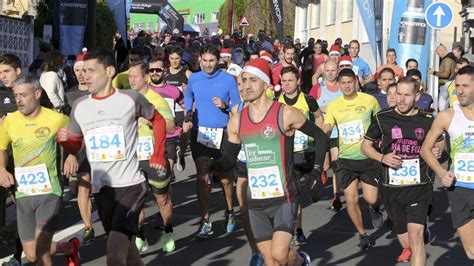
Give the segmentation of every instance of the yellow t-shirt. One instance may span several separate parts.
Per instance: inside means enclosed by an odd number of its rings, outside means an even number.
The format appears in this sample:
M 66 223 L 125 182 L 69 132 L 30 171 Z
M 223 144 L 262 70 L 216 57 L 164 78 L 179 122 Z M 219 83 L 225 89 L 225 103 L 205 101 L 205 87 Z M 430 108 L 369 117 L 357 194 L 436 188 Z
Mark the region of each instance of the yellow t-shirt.
M 373 115 L 380 111 L 380 107 L 376 99 L 372 96 L 358 91 L 356 98 L 352 100 L 348 100 L 344 99 L 344 96 L 340 96 L 328 105 L 324 121 L 324 124 L 330 124 L 332 127 L 337 126 L 339 133 L 339 158 L 357 160 L 362 160 L 368 158 L 361 151 L 361 144 L 365 134 L 371 122 Z
M 163 117 L 164 119 L 169 121 L 174 119 L 172 112 L 168 104 L 164 99 L 162 96 L 155 92 L 150 89 L 149 88 L 147 92 L 144 96 L 155 108 Z M 141 123 L 144 121 L 139 120 L 139 130 L 138 128 L 139 137 L 148 136 L 153 136 L 153 132 L 151 128 L 145 123 Z
M 112 87 L 118 89 L 130 89 L 130 85 L 129 81 L 128 70 L 127 70 L 116 75 L 112 82 Z
M 62 196 L 62 191 L 59 183 L 56 159 L 57 161 L 57 150 L 56 133 L 61 128 L 67 126 L 69 118 L 64 115 L 47 108 L 41 107 L 41 111 L 37 117 L 33 119 L 26 119 L 23 114 L 17 111 L 7 116 L 0 127 L 0 150 L 7 150 L 11 145 L 13 153 L 15 168 L 45 165 L 51 186 L 51 189 L 43 189 L 44 193 Z M 16 177 L 16 183 L 19 189 L 22 187 L 27 188 L 30 193 L 37 189 L 38 184 L 45 185 L 45 175 L 40 171 L 30 171 L 29 174 L 22 174 Z M 16 198 L 28 196 L 24 193 L 16 191 Z M 31 188 L 34 184 L 35 189 Z
M 458 101 L 456 88 L 455 87 L 455 83 L 453 80 L 449 85 L 447 89 L 448 90 L 449 98 L 449 107 L 453 107 L 454 103 L 457 101 Z

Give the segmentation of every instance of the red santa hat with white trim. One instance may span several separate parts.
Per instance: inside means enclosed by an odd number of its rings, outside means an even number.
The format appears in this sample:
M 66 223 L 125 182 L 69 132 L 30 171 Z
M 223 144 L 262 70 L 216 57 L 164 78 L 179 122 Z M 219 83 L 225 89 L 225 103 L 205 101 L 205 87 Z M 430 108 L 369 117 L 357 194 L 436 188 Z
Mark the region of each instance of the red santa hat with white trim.
M 341 57 L 339 62 L 339 66 L 344 65 L 354 65 L 352 64 L 352 60 L 351 56 L 347 55 L 345 55 Z
M 273 63 L 272 55 L 270 53 L 266 52 L 265 52 L 259 57 L 265 60 L 270 63 Z
M 249 61 L 245 66 L 242 71 L 242 73 L 249 73 L 255 75 L 263 81 L 268 84 L 270 84 L 271 69 L 268 63 L 265 59 L 260 58 L 256 58 Z
M 77 55 L 73 67 L 74 71 L 77 68 L 82 67 L 84 63 L 86 55 L 87 55 L 87 48 L 84 47 L 82 50 L 82 53 Z
M 231 49 L 227 48 L 222 48 L 220 51 L 220 56 L 223 57 L 231 57 Z

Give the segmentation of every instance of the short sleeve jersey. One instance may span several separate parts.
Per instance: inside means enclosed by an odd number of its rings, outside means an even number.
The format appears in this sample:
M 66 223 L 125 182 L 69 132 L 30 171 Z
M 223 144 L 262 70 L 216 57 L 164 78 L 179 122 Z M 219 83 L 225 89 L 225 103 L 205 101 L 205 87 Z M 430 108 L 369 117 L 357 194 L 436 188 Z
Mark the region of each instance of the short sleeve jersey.
M 374 97 L 364 93 L 358 92 L 356 98 L 351 100 L 346 100 L 343 95 L 336 99 L 328 105 L 326 112 L 324 123 L 333 126 L 331 127 L 337 126 L 339 133 L 339 158 L 357 160 L 362 160 L 367 158 L 361 151 L 361 144 L 363 140 L 363 136 L 370 125 L 373 115 L 380 111 L 380 107 L 377 101 Z
M 3 123 L 0 127 L 0 150 L 7 150 L 11 144 L 14 160 L 15 167 L 27 167 L 45 164 L 47 169 L 52 189 L 51 193 L 58 196 L 62 196 L 62 192 L 58 177 L 58 172 L 56 160 L 57 156 L 56 134 L 59 129 L 66 126 L 68 122 L 68 117 L 64 115 L 47 108 L 41 107 L 39 115 L 33 119 L 28 119 L 18 111 L 12 113 L 6 117 Z M 27 195 L 16 191 L 16 198 L 20 198 Z
M 434 118 L 431 114 L 419 111 L 415 115 L 407 116 L 402 115 L 396 112 L 394 108 L 390 108 L 382 111 L 376 114 L 369 128 L 366 133 L 365 138 L 374 141 L 381 140 L 381 150 L 383 154 L 394 152 L 403 159 L 420 159 L 420 165 L 421 183 L 426 183 L 435 181 L 430 177 L 431 173 L 427 171 L 428 167 L 420 155 L 420 150 L 427 133 L 431 127 Z M 388 168 L 384 166 L 383 176 L 386 184 L 388 184 Z
M 142 117 L 148 120 L 153 118 L 155 108 L 148 102 L 144 96 L 132 90 L 115 90 L 112 94 L 103 98 L 96 98 L 91 95 L 83 97 L 77 100 L 71 112 L 70 119 L 69 129 L 74 136 L 79 137 L 84 136 L 85 143 L 91 168 L 92 182 L 92 192 L 97 194 L 103 186 L 118 187 L 125 187 L 134 185 L 145 181 L 144 177 L 139 170 L 138 159 L 136 154 L 138 125 L 138 118 Z M 101 145 L 100 140 L 104 140 L 104 146 L 107 147 L 114 145 L 118 147 L 124 147 L 124 152 L 121 157 L 113 161 L 103 161 L 91 160 L 90 151 Z M 114 141 L 110 141 L 110 128 L 114 129 L 115 134 L 123 135 L 123 139 L 125 143 L 121 143 L 121 136 Z M 92 132 L 102 132 L 101 135 L 92 135 L 97 133 Z M 95 136 L 95 139 L 90 136 Z
M 165 100 L 157 93 L 149 89 L 145 95 L 144 94 L 145 97 L 155 108 L 163 117 L 166 120 L 170 121 L 174 120 L 174 118 L 170 108 Z M 139 137 L 146 136 L 153 136 L 153 132 L 151 128 L 146 124 L 140 124 L 139 127 Z

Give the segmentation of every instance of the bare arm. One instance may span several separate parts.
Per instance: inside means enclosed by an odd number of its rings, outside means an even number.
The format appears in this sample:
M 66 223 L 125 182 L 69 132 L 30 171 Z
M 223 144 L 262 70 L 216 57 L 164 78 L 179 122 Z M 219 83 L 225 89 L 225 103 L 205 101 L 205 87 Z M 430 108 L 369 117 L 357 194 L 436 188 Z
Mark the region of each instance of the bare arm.
M 436 117 L 425 139 L 421 149 L 421 155 L 422 157 L 428 165 L 438 176 L 442 177 L 443 186 L 444 185 L 449 187 L 452 183 L 454 179 L 454 175 L 443 168 L 436 158 L 432 151 L 432 150 L 440 136 L 446 131 L 453 116 L 452 108 L 439 113 Z
M 318 82 L 319 76 L 320 78 L 323 74 L 324 64 L 321 64 L 317 69 L 312 77 L 312 84 L 313 86 Z
M 6 170 L 6 167 L 8 162 L 8 158 L 7 154 L 5 150 L 0 150 L 0 186 L 7 188 L 15 184 L 13 175 Z
M 323 117 L 322 112 L 320 107 L 316 112 L 313 112 L 314 118 L 315 116 L 316 124 L 316 125 L 322 129 L 323 127 Z

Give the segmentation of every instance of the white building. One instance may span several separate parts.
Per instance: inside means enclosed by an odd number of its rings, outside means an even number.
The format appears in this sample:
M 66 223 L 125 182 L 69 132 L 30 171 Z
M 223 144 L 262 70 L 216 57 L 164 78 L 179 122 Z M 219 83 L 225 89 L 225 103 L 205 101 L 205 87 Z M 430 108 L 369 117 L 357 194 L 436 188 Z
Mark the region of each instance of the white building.
M 294 34 L 295 38 L 300 38 L 301 42 L 306 42 L 310 37 L 327 40 L 329 44 L 333 43 L 336 38 L 340 37 L 346 43 L 353 39 L 357 39 L 361 44 L 361 51 L 360 56 L 365 59 L 373 71 L 376 69 L 375 65 L 380 65 L 380 62 L 385 62 L 385 59 L 378 58 L 378 64 L 372 54 L 369 42 L 360 13 L 358 9 L 357 1 L 353 0 L 296 0 L 297 4 L 295 13 L 295 29 Z M 376 30 L 378 45 L 384 52 L 387 47 L 381 47 L 382 43 L 386 46 L 388 43 L 390 32 L 391 17 L 393 6 L 398 0 L 375 0 L 376 26 Z M 453 11 L 453 21 L 446 29 L 439 31 L 439 40 L 449 48 L 455 42 L 459 42 L 462 35 L 462 19 L 459 13 L 462 9 L 461 0 L 443 0 L 442 2 L 448 3 L 451 7 Z

